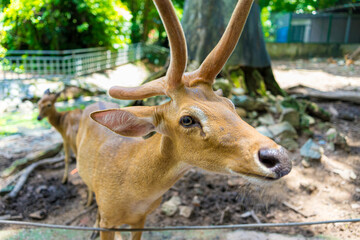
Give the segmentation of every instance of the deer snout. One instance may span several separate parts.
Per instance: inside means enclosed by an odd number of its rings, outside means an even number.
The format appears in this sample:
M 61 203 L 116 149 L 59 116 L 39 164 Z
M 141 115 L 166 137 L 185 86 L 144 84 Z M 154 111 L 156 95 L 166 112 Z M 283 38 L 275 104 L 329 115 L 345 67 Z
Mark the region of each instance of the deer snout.
M 38 121 L 42 120 L 42 118 L 39 114 L 37 118 Z
M 285 149 L 284 148 L 276 149 L 275 149 L 264 148 L 259 150 L 258 155 L 260 163 L 268 169 L 276 174 L 276 179 L 280 178 L 286 175 L 291 171 L 292 165 L 291 161 Z

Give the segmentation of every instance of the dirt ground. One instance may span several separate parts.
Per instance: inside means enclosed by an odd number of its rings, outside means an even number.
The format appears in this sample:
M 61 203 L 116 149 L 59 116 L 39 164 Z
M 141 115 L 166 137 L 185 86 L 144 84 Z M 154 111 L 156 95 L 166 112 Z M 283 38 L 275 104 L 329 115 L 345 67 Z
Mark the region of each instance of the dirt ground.
M 290 174 L 272 185 L 266 186 L 251 185 L 238 178 L 211 173 L 195 168 L 186 173 L 164 196 L 164 201 L 169 200 L 173 195 L 178 195 L 181 200 L 181 205 L 194 206 L 194 211 L 189 218 L 181 217 L 178 212 L 172 217 L 164 216 L 159 208 L 149 215 L 146 226 L 216 225 L 227 224 L 256 223 L 256 217 L 261 221 L 269 223 L 315 221 L 335 219 L 360 218 L 360 106 L 341 102 L 317 102 L 326 109 L 335 109 L 340 112 L 347 112 L 356 118 L 351 121 L 336 118 L 332 118 L 331 123 L 346 136 L 350 150 L 338 148 L 333 151 L 326 148 L 324 153 L 326 157 L 320 162 L 310 162 L 310 167 L 303 167 L 299 149 L 290 154 L 293 161 L 293 169 Z M 21 220 L 36 221 L 28 216 L 33 212 L 42 211 L 46 218 L 36 222 L 62 224 L 73 218 L 86 209 L 83 203 L 86 199 L 86 188 L 77 173 L 70 175 L 68 184 L 62 186 L 61 181 L 63 170 L 63 164 L 51 168 L 39 169 L 33 173 L 25 186 L 15 200 L 0 199 L 0 215 L 19 215 Z M 357 66 L 351 70 L 335 64 L 331 67 L 325 62 L 304 61 L 300 62 L 279 62 L 273 62 L 275 75 L 282 87 L 289 87 L 300 83 L 323 90 L 331 90 L 350 87 L 354 89 L 360 87 L 360 70 Z M 291 234 L 300 234 L 307 237 L 322 235 L 334 239 L 360 239 L 360 223 L 316 225 L 307 227 L 256 229 L 262 231 Z M 73 220 L 70 225 L 92 226 L 95 221 L 95 209 Z M 353 171 L 356 175 L 356 179 L 346 179 L 328 165 L 327 161 L 340 165 L 345 168 Z M 316 124 L 312 129 L 315 139 L 319 140 L 324 139 L 326 129 L 320 124 Z M 0 171 L 12 162 L 14 157 L 8 154 L 0 154 Z M 298 140 L 301 147 L 308 138 L 304 133 Z M 255 217 L 243 215 L 253 209 Z M 193 204 L 194 197 L 199 200 L 198 204 Z M 70 169 L 74 169 L 76 164 L 72 162 Z M 23 141 L 19 137 L 18 142 Z M 20 153 L 16 157 L 22 157 Z M 47 133 L 55 135 L 58 133 Z
M 359 91 L 360 87 L 360 64 L 347 66 L 329 62 L 329 59 L 321 59 L 303 60 L 301 59 L 296 61 L 272 61 L 273 70 L 276 79 L 282 88 L 288 88 L 299 85 L 303 85 L 323 91 L 333 91 L 337 89 L 353 90 L 355 89 Z

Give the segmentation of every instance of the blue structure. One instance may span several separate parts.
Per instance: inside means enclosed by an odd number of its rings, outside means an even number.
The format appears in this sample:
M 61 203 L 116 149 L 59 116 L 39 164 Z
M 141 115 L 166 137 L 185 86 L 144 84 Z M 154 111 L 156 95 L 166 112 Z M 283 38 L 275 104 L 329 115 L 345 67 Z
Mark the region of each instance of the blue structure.
M 275 30 L 275 41 L 281 43 L 291 42 L 312 43 L 360 43 L 360 3 L 355 4 L 348 4 L 323 10 L 314 14 L 297 14 L 289 13 L 285 14 L 279 13 L 272 16 L 274 22 L 277 27 Z

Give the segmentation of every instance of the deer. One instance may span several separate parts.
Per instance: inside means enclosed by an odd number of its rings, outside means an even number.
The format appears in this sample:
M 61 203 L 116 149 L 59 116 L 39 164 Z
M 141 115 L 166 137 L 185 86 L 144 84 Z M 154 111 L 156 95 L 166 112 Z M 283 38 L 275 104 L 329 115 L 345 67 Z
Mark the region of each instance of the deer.
M 114 228 L 126 223 L 133 229 L 143 229 L 147 215 L 160 205 L 164 193 L 193 166 L 215 173 L 240 176 L 259 183 L 270 183 L 288 174 L 293 166 L 286 150 L 267 137 L 262 135 L 240 118 L 230 100 L 215 93 L 212 87 L 216 77 L 223 67 L 237 43 L 254 0 L 238 0 L 230 21 L 221 39 L 196 71 L 185 73 L 187 61 L 187 49 L 183 31 L 170 0 L 154 0 L 168 36 L 170 48 L 170 63 L 165 76 L 137 87 L 112 86 L 109 90 L 109 95 L 114 98 L 138 100 L 158 95 L 167 95 L 171 101 L 157 106 L 134 106 L 119 108 L 113 103 L 95 103 L 86 107 L 81 119 L 77 141 L 78 152 L 77 167 L 79 174 L 91 192 L 95 193 L 98 209 L 96 225 L 102 228 Z M 121 234 L 108 231 L 100 231 L 101 240 L 121 238 Z M 134 231 L 131 236 L 133 240 L 140 240 L 143 233 Z
M 55 103 L 59 96 L 60 96 L 61 92 L 55 93 L 51 93 L 49 89 L 47 89 L 42 97 L 38 102 L 39 114 L 36 120 L 40 121 L 47 116 L 48 121 L 61 135 L 63 140 L 63 144 L 65 155 L 64 162 L 65 160 L 65 165 L 64 174 L 62 180 L 63 184 L 67 183 L 68 179 L 69 164 L 71 155 L 71 150 L 76 156 L 77 152 L 76 143 L 76 138 L 82 113 L 82 110 L 78 109 L 72 110 L 70 111 L 58 112 L 55 107 Z

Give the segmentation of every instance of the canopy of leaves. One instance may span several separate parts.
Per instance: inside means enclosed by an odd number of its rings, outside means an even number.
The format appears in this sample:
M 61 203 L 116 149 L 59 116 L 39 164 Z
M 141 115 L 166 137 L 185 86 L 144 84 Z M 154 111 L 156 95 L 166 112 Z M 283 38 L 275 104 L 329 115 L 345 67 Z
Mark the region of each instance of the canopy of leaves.
M 129 42 L 131 15 L 126 6 L 119 1 L 105 0 L 69 0 L 65 1 L 61 0 L 12 0 L 6 4 L 6 0 L 2 0 L 3 13 L 0 16 L 0 29 L 1 33 L 0 44 L 10 50 L 14 49 L 21 50 L 39 50 L 41 49 L 56 50 L 104 46 L 109 48 L 118 46 Z
M 267 7 L 269 11 L 280 12 L 294 12 L 298 13 L 311 12 L 331 7 L 336 5 L 340 5 L 342 4 L 359 2 L 359 0 L 259 0 L 259 4 L 262 8 Z
M 155 6 L 152 0 L 123 0 L 124 3 L 128 8 L 134 17 L 131 20 L 131 41 L 134 43 L 142 41 L 157 42 L 163 45 L 167 34 L 166 33 L 162 22 Z M 181 18 L 183 13 L 184 0 L 171 0 L 174 6 L 178 17 Z
M 10 2 L 10 0 L 0 0 L 0 10 L 4 10 L 2 9 L 5 8 Z

